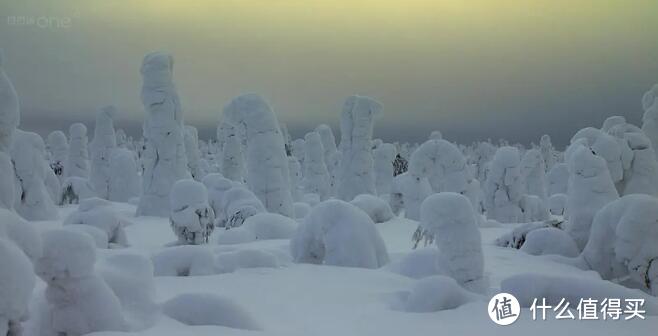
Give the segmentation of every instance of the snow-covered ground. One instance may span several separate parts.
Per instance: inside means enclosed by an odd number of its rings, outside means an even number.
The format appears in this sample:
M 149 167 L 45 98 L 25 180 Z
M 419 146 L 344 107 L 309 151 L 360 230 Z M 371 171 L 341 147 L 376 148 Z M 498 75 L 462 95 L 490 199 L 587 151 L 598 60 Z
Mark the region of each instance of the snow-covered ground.
M 594 321 L 558 320 L 550 318 L 546 321 L 532 320 L 529 309 L 523 308 L 519 320 L 508 326 L 498 326 L 491 321 L 487 312 L 487 304 L 490 297 L 499 292 L 501 280 L 517 274 L 528 273 L 566 276 L 587 279 L 597 279 L 597 275 L 591 271 L 586 272 L 541 256 L 532 256 L 515 249 L 499 247 L 494 244 L 495 239 L 510 231 L 513 225 L 480 228 L 485 261 L 484 272 L 491 285 L 486 296 L 454 309 L 428 313 L 412 313 L 398 310 L 400 298 L 404 297 L 418 280 L 390 272 L 391 266 L 413 252 L 410 238 L 417 227 L 417 222 L 401 218 L 396 218 L 376 226 L 385 242 L 391 258 L 391 264 L 380 269 L 370 269 L 291 263 L 289 240 L 265 240 L 233 245 L 218 245 L 214 243 L 200 247 L 214 250 L 215 257 L 246 249 L 262 251 L 276 257 L 276 267 L 258 267 L 238 268 L 231 272 L 213 275 L 193 276 L 155 276 L 156 302 L 162 303 L 182 293 L 211 293 L 230 299 L 244 309 L 261 330 L 248 330 L 216 326 L 190 326 L 158 313 L 153 326 L 141 331 L 128 333 L 132 335 L 375 335 L 471 335 L 484 333 L 514 335 L 622 335 L 630 332 L 634 335 L 654 335 L 658 327 L 658 316 L 647 316 L 645 320 Z M 113 207 L 132 224 L 125 228 L 130 247 L 126 249 L 99 250 L 97 265 L 110 255 L 132 253 L 141 254 L 149 257 L 177 238 L 169 227 L 168 219 L 155 217 L 134 217 L 135 207 L 124 203 L 114 203 Z M 61 226 L 61 221 L 34 222 L 42 231 Z M 33 295 L 31 307 L 32 317 L 40 306 L 39 295 Z M 77 206 L 60 207 L 60 218 L 66 218 Z M 33 321 L 28 321 L 26 331 L 29 336 L 35 331 Z M 35 293 L 40 293 L 46 285 L 39 279 Z M 102 332 L 93 335 L 120 335 L 125 333 L 115 332 Z M 213 234 L 212 240 L 225 231 L 219 228 Z M 227 258 L 217 257 L 217 265 Z M 434 244 L 424 249 L 437 250 Z

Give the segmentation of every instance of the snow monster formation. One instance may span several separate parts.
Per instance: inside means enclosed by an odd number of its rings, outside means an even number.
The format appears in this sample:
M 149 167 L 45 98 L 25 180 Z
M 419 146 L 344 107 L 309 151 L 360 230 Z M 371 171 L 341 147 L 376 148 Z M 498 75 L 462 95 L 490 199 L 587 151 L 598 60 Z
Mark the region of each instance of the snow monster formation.
M 267 102 L 260 96 L 256 94 L 245 94 L 234 99 L 224 107 L 224 120 L 243 130 L 246 138 L 247 183 L 249 187 L 265 206 L 268 211 L 291 217 L 293 216 L 293 203 L 290 190 L 288 164 L 283 137 L 276 116 Z
M 381 113 L 382 105 L 369 97 L 355 96 L 348 97 L 344 104 L 340 122 L 341 136 L 340 148 L 342 152 L 340 174 L 340 178 L 337 188 L 337 195 L 339 199 L 350 201 L 359 194 L 375 194 L 374 160 L 372 154 L 372 146 L 371 142 L 375 117 Z
M 105 199 L 109 198 L 110 180 L 111 175 L 110 168 L 110 161 L 113 150 L 117 148 L 116 141 L 116 136 L 113 123 L 113 119 L 116 114 L 116 108 L 113 106 L 107 106 L 100 109 L 97 115 L 96 124 L 94 131 L 94 138 L 90 144 L 91 150 L 91 168 L 90 181 L 98 197 Z
M 166 217 L 169 213 L 169 193 L 172 186 L 178 180 L 190 177 L 187 167 L 183 133 L 183 115 L 177 91 L 173 81 L 173 59 L 171 55 L 159 52 L 153 52 L 145 56 L 141 69 L 143 80 L 141 99 L 147 114 L 143 127 L 143 134 L 146 142 L 144 157 L 143 191 L 137 210 L 137 215 L 146 215 Z

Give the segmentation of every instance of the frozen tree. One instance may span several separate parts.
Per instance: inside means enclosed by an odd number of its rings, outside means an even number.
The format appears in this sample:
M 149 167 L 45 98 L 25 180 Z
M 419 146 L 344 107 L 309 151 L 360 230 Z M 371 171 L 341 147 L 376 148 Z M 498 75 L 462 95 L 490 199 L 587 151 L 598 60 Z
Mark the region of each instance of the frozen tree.
M 641 128 L 650 140 L 653 148 L 658 154 L 658 84 L 655 84 L 652 88 L 643 95 L 642 101 L 642 105 L 644 112 L 642 119 L 643 123 Z
M 47 166 L 45 159 L 45 145 L 41 137 L 34 133 L 21 131 L 17 130 L 14 134 L 14 140 L 11 146 L 11 154 L 14 164 L 14 168 L 17 180 L 16 191 L 19 196 L 15 201 L 15 209 L 21 216 L 28 220 L 46 220 L 55 219 L 59 216 L 53 200 L 50 195 L 45 183 L 46 173 L 50 170 Z
M 137 165 L 133 153 L 129 149 L 119 148 L 113 151 L 110 158 L 110 171 L 108 198 L 110 201 L 123 202 L 127 202 L 132 198 L 139 197 L 141 181 L 137 169 Z
M 647 195 L 636 194 L 625 196 L 608 204 L 599 211 L 594 218 L 591 229 L 590 237 L 580 256 L 587 267 L 597 271 L 603 279 L 618 280 L 630 275 L 630 282 L 634 283 L 634 287 L 639 286 L 651 292 L 654 296 L 658 295 L 658 250 L 655 243 L 658 238 L 658 199 Z
M 394 194 L 399 193 L 402 195 L 402 201 L 405 211 L 405 217 L 409 219 L 416 220 L 420 220 L 420 208 L 421 204 L 425 198 L 433 193 L 432 189 L 427 178 L 411 174 L 408 172 L 400 175 L 396 176 L 393 182 L 391 200 L 395 198 Z M 394 209 L 396 206 L 392 206 Z
M 214 213 L 215 217 L 215 226 L 219 227 L 218 223 L 224 219 L 224 206 L 226 202 L 225 197 L 227 191 L 234 187 L 234 183 L 230 180 L 225 178 L 220 174 L 216 173 L 212 173 L 205 176 L 202 181 L 206 188 L 208 195 L 208 202 Z
M 291 241 L 291 252 L 295 262 L 302 263 L 322 264 L 338 266 L 372 268 L 378 268 L 389 262 L 389 257 L 383 240 L 370 217 L 360 209 L 346 202 L 332 199 L 323 202 L 314 207 L 299 228 Z
M 173 59 L 171 55 L 159 52 L 154 52 L 146 55 L 141 66 L 141 72 L 143 79 L 143 84 L 141 92 L 141 99 L 147 114 L 143 127 L 143 132 L 146 143 L 144 155 L 143 191 L 137 211 L 137 215 L 151 215 L 164 217 L 168 215 L 168 200 L 170 189 L 176 181 L 189 177 L 183 137 L 183 115 L 177 91 L 173 81 Z
M 539 150 L 533 149 L 529 149 L 524 155 L 521 161 L 521 172 L 525 187 L 525 193 L 529 195 L 534 195 L 543 200 L 547 198 L 546 187 L 546 181 L 545 174 L 546 170 L 544 160 Z
M 196 128 L 190 125 L 184 125 L 184 136 L 185 150 L 187 157 L 187 164 L 193 178 L 198 181 L 201 181 L 207 172 L 202 169 L 201 158 L 201 153 L 199 149 L 199 145 L 198 132 Z
M 201 183 L 190 179 L 177 181 L 172 188 L 170 199 L 170 221 L 171 227 L 178 238 L 178 243 L 182 245 L 196 245 L 207 243 L 208 239 L 214 228 L 215 213 L 208 203 L 208 194 L 205 186 Z
M 603 207 L 619 197 L 609 173 L 604 159 L 596 155 L 588 148 L 579 144 L 573 145 L 578 147 L 568 156 L 569 174 L 569 180 L 567 206 L 568 219 L 565 229 L 574 239 L 581 250 L 588 240 L 594 215 Z
M 442 133 L 440 131 L 436 130 L 435 130 L 433 131 L 432 131 L 429 137 L 429 140 L 439 140 L 443 139 Z
M 0 335 L 15 336 L 20 336 L 22 332 L 21 322 L 27 318 L 28 306 L 33 289 L 35 285 L 35 278 L 31 262 L 21 250 L 10 240 L 0 236 L 0 265 L 2 265 L 2 272 L 0 272 L 0 315 Z
M 61 131 L 57 130 L 50 133 L 47 138 L 47 145 L 50 151 L 50 166 L 53 171 L 60 181 L 60 183 L 64 181 L 64 166 L 69 152 L 68 141 L 65 134 Z
M 579 130 L 572 138 L 571 143 L 572 145 L 578 141 L 583 141 L 582 144 L 590 147 L 595 153 L 606 161 L 607 166 L 610 176 L 615 184 L 620 183 L 623 179 L 624 170 L 629 167 L 631 158 L 625 150 L 627 146 L 624 141 L 619 141 L 613 136 L 595 128 L 590 127 Z
M 548 220 L 550 216 L 549 210 L 545 203 L 545 199 L 543 199 L 535 195 L 529 195 L 527 194 L 522 196 L 519 205 L 521 209 L 522 215 L 522 222 L 530 222 Z
M 261 201 L 257 198 L 255 194 L 248 189 L 242 186 L 234 186 L 225 193 L 219 206 L 221 210 L 220 214 L 216 214 L 218 218 L 217 222 L 217 226 L 228 229 L 241 226 L 246 219 L 254 215 L 265 212 L 267 211 Z
M 465 196 L 450 192 L 444 192 L 428 196 L 421 205 L 421 225 L 436 237 L 436 244 L 439 249 L 439 268 L 447 275 L 453 278 L 461 285 L 470 290 L 483 291 L 485 287 L 483 272 L 484 263 L 480 233 L 477 224 L 476 215 L 469 200 Z
M 296 139 L 291 142 L 291 148 L 292 154 L 299 162 L 303 171 L 304 171 L 304 167 L 305 147 L 305 143 L 304 139 L 299 138 L 301 139 Z
M 57 203 L 60 205 L 73 204 L 78 204 L 82 200 L 88 198 L 95 197 L 95 193 L 88 179 L 76 176 L 72 176 L 65 179 L 64 183 L 62 184 L 60 196 Z
M 73 176 L 85 178 L 89 178 L 89 155 L 88 146 L 87 129 L 85 125 L 80 123 L 75 123 L 70 126 L 69 130 L 70 142 L 68 155 L 64 167 L 64 173 L 66 177 L 71 177 Z
M 91 168 L 90 181 L 98 197 L 108 199 L 109 195 L 110 181 L 110 160 L 113 150 L 117 148 L 116 141 L 116 136 L 113 124 L 113 119 L 116 114 L 116 108 L 113 106 L 107 106 L 100 109 L 96 118 L 96 124 L 94 132 L 94 138 L 90 144 L 91 150 Z
M 40 335 L 56 335 L 79 336 L 90 333 L 104 331 L 127 331 L 127 324 L 122 314 L 119 300 L 102 278 L 98 276 L 94 268 L 96 257 L 96 250 L 93 240 L 86 234 L 74 231 L 58 229 L 45 232 L 43 236 L 44 254 L 35 264 L 36 273 L 47 285 L 45 293 L 47 305 L 42 308 Z
M 521 197 L 523 193 L 523 187 L 520 169 L 520 159 L 518 150 L 513 147 L 506 146 L 498 149 L 491 162 L 484 188 L 484 202 L 488 218 L 496 220 L 503 223 L 509 223 L 518 222 L 522 217 L 520 205 Z
M 317 132 L 308 132 L 305 137 L 305 144 L 306 148 L 305 157 L 305 170 L 302 184 L 303 184 L 304 193 L 314 193 L 319 195 L 321 200 L 327 199 L 330 195 L 330 177 L 326 166 L 324 162 L 323 152 L 324 152 L 320 136 Z
M 289 177 L 291 193 L 292 197 L 295 202 L 299 202 L 302 198 L 302 184 L 303 176 L 301 170 L 301 166 L 298 160 L 293 156 L 288 156 L 289 166 Z
M 223 143 L 222 160 L 222 175 L 233 181 L 239 182 L 243 182 L 245 173 L 244 162 L 241 140 L 241 136 L 238 132 L 238 128 L 223 121 L 220 128 L 224 137 Z
M 398 153 L 395 158 L 393 162 L 394 177 L 406 173 L 408 170 L 408 160 L 403 157 L 400 153 Z
M 626 119 L 622 116 L 612 116 L 607 118 L 606 119 L 601 128 L 601 130 L 605 132 L 610 133 L 610 130 L 617 126 L 617 125 L 621 125 L 626 124 Z
M 562 194 L 567 194 L 568 181 L 569 177 L 568 165 L 565 163 L 558 163 L 553 166 L 549 171 L 546 177 L 547 183 L 547 195 Z
M 131 223 L 124 219 L 112 207 L 112 203 L 103 199 L 94 197 L 83 200 L 75 211 L 70 214 L 63 222 L 64 225 L 74 225 L 78 224 L 92 226 L 101 230 L 107 235 L 107 245 L 122 247 L 128 246 L 127 237 L 123 228 Z
M 385 143 L 373 150 L 375 182 L 376 191 L 378 195 L 382 195 L 389 194 L 394 175 L 394 168 L 393 163 L 397 154 L 395 146 L 391 144 Z
M 0 151 L 0 172 L 0 208 L 7 209 L 14 209 L 14 204 L 16 195 L 15 174 L 13 174 L 14 168 L 10 156 L 6 153 Z
M 562 193 L 558 193 L 551 195 L 548 199 L 548 205 L 549 211 L 552 215 L 559 216 L 564 216 L 566 213 L 567 195 Z
M 648 138 L 642 133 L 627 133 L 625 137 L 633 154 L 633 159 L 629 170 L 624 173 L 625 177 L 621 194 L 626 195 L 637 193 L 650 195 L 658 198 L 658 164 L 655 153 Z
M 389 204 L 384 200 L 376 196 L 368 194 L 362 194 L 354 198 L 350 203 L 355 206 L 367 213 L 374 223 L 381 223 L 389 221 L 395 217 Z
M 342 154 L 337 193 L 338 198 L 349 202 L 356 196 L 364 193 L 375 194 L 375 182 L 373 170 L 373 159 L 371 149 L 371 142 L 375 117 L 381 113 L 382 105 L 371 98 L 356 95 L 348 98 L 344 103 L 341 118 L 341 140 L 340 147 Z
M 545 171 L 548 172 L 557 162 L 556 153 L 551 141 L 550 135 L 544 134 L 540 139 L 539 150 L 543 159 L 545 167 Z
M 409 174 L 428 178 L 430 184 L 434 192 L 453 192 L 465 194 L 470 178 L 465 159 L 462 153 L 456 146 L 445 140 L 439 139 L 427 140 L 412 153 L 409 166 Z
M 116 132 L 116 141 L 117 147 L 122 148 L 128 148 L 130 144 L 129 145 L 129 140 L 124 130 L 122 129 L 117 129 Z
M 0 151 L 8 152 L 12 142 L 12 136 L 15 129 L 19 126 L 20 120 L 20 109 L 18 96 L 9 78 L 4 70 L 3 60 L 3 56 L 0 50 Z
M 335 196 L 336 190 L 338 176 L 337 175 L 340 168 L 340 154 L 337 150 L 335 138 L 332 130 L 327 124 L 318 125 L 315 130 L 320 135 L 324 151 L 324 161 L 330 176 L 330 194 Z
M 290 191 L 288 162 L 283 141 L 276 117 L 269 105 L 261 96 L 254 94 L 246 94 L 233 99 L 224 109 L 224 116 L 226 121 L 243 129 L 247 144 L 247 183 L 249 187 L 263 203 L 268 211 L 292 217 L 293 213 L 292 199 Z

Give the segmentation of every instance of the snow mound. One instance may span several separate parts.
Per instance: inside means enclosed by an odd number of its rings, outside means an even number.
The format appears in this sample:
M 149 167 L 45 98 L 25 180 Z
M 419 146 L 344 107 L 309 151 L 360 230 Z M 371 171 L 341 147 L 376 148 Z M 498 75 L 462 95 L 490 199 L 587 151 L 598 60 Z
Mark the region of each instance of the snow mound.
M 93 274 L 94 265 L 96 260 L 96 250 L 95 245 L 92 239 L 89 235 L 78 232 L 60 229 L 43 232 L 42 236 L 43 240 L 43 256 L 35 263 L 35 268 L 37 275 L 46 281 L 66 280 L 70 278 L 81 278 Z
M 262 267 L 267 268 L 276 268 L 280 266 L 279 262 L 276 256 L 266 251 L 253 249 L 241 250 L 221 253 L 217 255 L 216 264 L 217 273 L 227 273 L 235 271 L 242 268 L 258 268 Z
M 128 246 L 127 238 L 123 227 L 129 224 L 125 219 L 121 218 L 117 212 L 112 207 L 112 203 L 106 200 L 94 197 L 82 201 L 75 212 L 71 213 L 63 222 L 64 225 L 79 224 L 88 225 L 99 229 L 105 232 L 110 246 Z
M 535 298 L 545 298 L 547 305 L 556 306 L 563 298 L 570 303 L 570 307 L 575 307 L 581 299 L 592 298 L 600 302 L 607 298 L 632 299 L 645 299 L 644 308 L 648 314 L 654 315 L 658 314 L 658 300 L 638 290 L 630 289 L 614 283 L 598 279 L 557 276 L 552 276 L 528 273 L 508 277 L 501 282 L 501 292 L 509 293 L 515 296 L 522 307 L 530 307 Z
M 0 335 L 14 335 L 10 331 L 13 324 L 18 323 L 26 315 L 28 305 L 35 283 L 35 277 L 32 268 L 32 264 L 22 251 L 12 242 L 6 239 L 0 238 L 0 265 L 2 265 L 2 272 L 0 272 L 0 314 Z
M 162 308 L 162 312 L 169 317 L 182 323 L 191 326 L 212 325 L 223 326 L 237 329 L 254 330 L 261 330 L 261 328 L 251 315 L 231 299 L 210 293 L 186 293 L 177 296 L 163 303 Z
M 175 246 L 166 248 L 154 254 L 151 259 L 153 263 L 155 276 L 194 276 L 214 274 L 214 256 L 211 251 L 207 247 L 191 245 L 183 245 L 181 246 Z
M 496 239 L 494 243 L 497 246 L 504 247 L 508 247 L 518 249 L 522 247 L 526 240 L 527 234 L 532 231 L 543 228 L 552 227 L 560 228 L 563 222 L 558 220 L 550 220 L 548 221 L 543 221 L 537 222 L 525 223 L 516 227 L 509 232 Z
M 293 205 L 295 217 L 295 219 L 301 220 L 305 218 L 310 212 L 312 207 L 308 204 L 303 202 L 294 202 Z
M 389 262 L 389 257 L 383 240 L 369 216 L 355 206 L 341 200 L 327 200 L 314 207 L 299 228 L 291 241 L 291 252 L 295 262 L 302 263 L 324 264 L 339 266 L 373 268 L 378 268 Z
M 367 213 L 370 218 L 376 223 L 382 223 L 390 220 L 394 218 L 394 215 L 389 204 L 382 199 L 376 196 L 368 194 L 362 194 L 355 197 L 350 203 L 355 206 Z
M 88 225 L 82 224 L 71 224 L 64 226 L 64 229 L 77 232 L 86 234 L 90 236 L 94 241 L 97 248 L 101 249 L 105 249 L 109 248 L 108 237 L 106 232 L 96 227 Z
M 40 234 L 33 223 L 26 221 L 14 212 L 9 210 L 0 208 L 0 239 L 4 236 L 17 245 L 29 259 L 33 261 L 39 258 L 42 254 L 42 242 Z
M 178 244 L 184 244 L 195 245 L 207 243 L 211 233 L 214 229 L 215 213 L 208 203 L 208 195 L 205 185 L 192 179 L 186 179 L 175 182 L 170 193 L 170 224 L 172 229 L 178 238 Z
M 546 227 L 530 231 L 526 236 L 525 243 L 521 246 L 520 250 L 532 255 L 543 255 L 552 254 L 561 255 L 567 257 L 574 257 L 578 256 L 580 252 L 575 242 L 571 236 L 564 231 L 553 227 Z
M 158 308 L 155 302 L 155 292 L 154 269 L 153 265 L 150 259 L 138 254 L 121 253 L 109 256 L 105 258 L 98 264 L 97 268 L 104 281 L 107 283 L 119 300 L 123 309 L 127 321 L 133 330 L 143 330 L 153 325 Z
M 256 240 L 275 239 L 290 239 L 294 234 L 298 224 L 293 219 L 274 213 L 261 213 L 250 217 L 245 220 L 241 228 L 252 231 Z
M 241 227 L 237 227 L 229 230 L 221 230 L 215 235 L 214 240 L 216 244 L 223 245 L 229 245 L 246 243 L 255 241 L 256 239 L 255 234 L 250 230 L 245 229 Z
M 408 312 L 420 313 L 433 312 L 457 308 L 463 304 L 477 300 L 478 296 L 464 289 L 452 278 L 445 276 L 432 276 L 417 281 L 412 287 L 404 304 L 404 310 Z
M 385 267 L 388 271 L 408 277 L 418 279 L 441 274 L 438 262 L 439 258 L 439 251 L 432 247 L 422 247 L 408 253 L 398 260 L 392 262 Z

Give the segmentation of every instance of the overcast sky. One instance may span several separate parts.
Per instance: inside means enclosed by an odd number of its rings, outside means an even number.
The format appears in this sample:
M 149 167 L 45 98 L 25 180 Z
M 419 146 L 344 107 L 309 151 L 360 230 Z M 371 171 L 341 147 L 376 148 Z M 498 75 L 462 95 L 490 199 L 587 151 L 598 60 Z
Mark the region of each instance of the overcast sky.
M 376 122 L 375 135 L 388 141 L 399 140 L 423 141 L 432 129 L 440 130 L 447 139 L 461 142 L 500 137 L 529 144 L 547 132 L 562 146 L 577 129 L 591 125 L 599 126 L 607 115 L 622 115 L 635 124 L 641 122 L 641 96 L 658 78 L 658 1 L 552 0 L 515 1 L 409 0 L 210 0 L 202 1 L 146 0 L 1 0 L 0 9 L 0 45 L 6 57 L 6 69 L 19 94 L 22 106 L 22 128 L 44 133 L 55 128 L 66 129 L 71 122 L 82 121 L 92 126 L 96 109 L 109 103 L 119 107 L 118 125 L 139 133 L 144 114 L 139 98 L 141 80 L 139 69 L 144 54 L 157 49 L 171 52 L 175 59 L 175 76 L 187 122 L 200 128 L 202 136 L 213 135 L 223 105 L 239 93 L 258 92 L 268 99 L 281 121 L 286 122 L 296 137 L 320 122 L 337 126 L 344 98 L 355 93 L 371 96 L 384 104 L 383 116 Z

